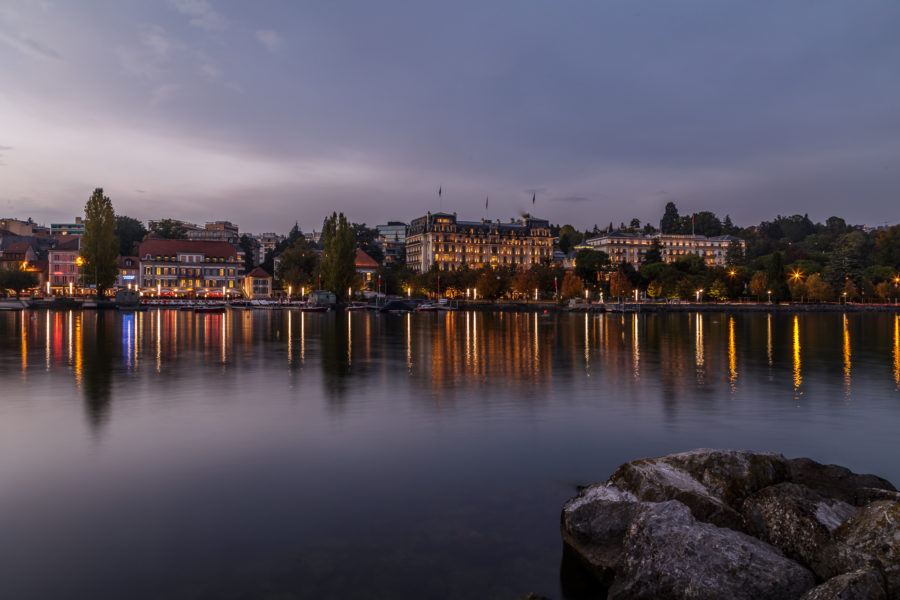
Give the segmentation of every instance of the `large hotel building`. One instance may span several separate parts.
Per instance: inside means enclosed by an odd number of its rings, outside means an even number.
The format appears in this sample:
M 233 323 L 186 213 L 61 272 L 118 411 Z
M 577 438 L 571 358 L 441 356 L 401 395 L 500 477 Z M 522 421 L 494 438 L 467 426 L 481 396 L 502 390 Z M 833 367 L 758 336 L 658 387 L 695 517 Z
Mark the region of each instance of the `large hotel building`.
M 699 235 L 685 235 L 667 234 L 641 235 L 616 232 L 602 235 L 586 240 L 584 244 L 606 253 L 613 264 L 626 262 L 636 265 L 643 263 L 646 253 L 653 247 L 654 242 L 658 241 L 663 262 L 671 263 L 688 254 L 694 254 L 703 258 L 707 266 L 724 266 L 726 262 L 726 255 L 729 245 L 736 242 L 743 250 L 746 244 L 742 239 L 728 235 L 710 237 Z
M 139 268 L 140 286 L 173 293 L 188 293 L 221 292 L 223 288 L 233 293 L 239 293 L 242 280 L 244 276 L 244 265 L 233 245 L 223 241 L 176 240 L 162 239 L 150 239 L 141 243 L 139 249 Z
M 406 239 L 407 266 L 418 272 L 426 272 L 435 264 L 439 270 L 450 271 L 459 269 L 465 265 L 472 268 L 514 266 L 524 269 L 552 258 L 552 238 L 548 221 L 527 216 L 523 219 L 502 223 L 498 221 L 458 221 L 455 213 L 430 213 L 411 221 Z

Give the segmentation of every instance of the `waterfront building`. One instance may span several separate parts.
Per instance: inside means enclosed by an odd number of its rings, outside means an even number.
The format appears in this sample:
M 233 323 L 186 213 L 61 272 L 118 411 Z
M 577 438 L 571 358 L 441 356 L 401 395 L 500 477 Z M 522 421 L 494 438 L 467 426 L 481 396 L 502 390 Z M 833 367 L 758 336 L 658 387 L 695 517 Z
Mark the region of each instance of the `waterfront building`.
M 206 222 L 203 228 L 195 227 L 186 230 L 187 238 L 191 240 L 212 241 L 220 241 L 229 243 L 233 245 L 239 244 L 240 236 L 238 226 L 233 224 L 229 221 Z
M 50 228 L 50 232 L 52 236 L 84 235 L 84 220 L 80 217 L 75 217 L 75 223 L 51 223 Z
M 256 267 L 245 276 L 242 283 L 242 290 L 245 297 L 252 299 L 270 298 L 272 294 L 272 285 L 273 277 L 260 267 Z
M 726 262 L 726 255 L 728 248 L 732 243 L 736 243 L 743 249 L 745 245 L 744 240 L 730 235 L 710 237 L 699 235 L 658 234 L 644 235 L 616 232 L 599 235 L 585 241 L 584 244 L 607 254 L 613 264 L 628 263 L 635 265 L 643 264 L 646 253 L 658 244 L 663 262 L 671 263 L 688 254 L 694 254 L 702 257 L 706 266 L 724 266 Z
M 379 264 L 361 249 L 356 249 L 355 266 L 356 272 L 361 275 L 367 287 L 371 287 L 370 285 L 373 279 L 374 273 L 378 270 Z
M 133 288 L 137 289 L 139 286 L 139 259 L 135 256 L 118 256 L 118 263 L 119 270 L 116 282 L 116 287 L 121 288 Z
M 238 293 L 244 276 L 244 268 L 236 248 L 227 242 L 215 241 L 150 239 L 141 243 L 139 249 L 139 263 L 140 285 L 148 291 L 157 291 L 175 294 L 222 293 L 223 287 L 227 292 Z
M 525 269 L 552 258 L 552 239 L 548 220 L 527 216 L 523 219 L 511 219 L 508 224 L 498 221 L 459 221 L 455 213 L 428 213 L 424 216 L 413 220 L 410 224 L 406 240 L 407 265 L 417 272 L 427 272 L 433 265 L 442 270 L 456 270 L 466 266 L 473 268 L 490 267 L 515 267 Z
M 376 226 L 379 235 L 378 242 L 383 254 L 385 263 L 392 263 L 405 258 L 406 248 L 406 240 L 408 227 L 405 223 L 396 221 L 390 221 L 386 224 Z
M 4 231 L 15 236 L 33 236 L 35 225 L 32 221 L 23 221 L 13 218 L 2 218 L 0 221 L 0 231 Z
M 0 268 L 7 269 L 26 269 L 36 261 L 37 256 L 29 242 L 17 241 L 8 244 L 0 253 Z
M 48 251 L 49 279 L 52 291 L 63 292 L 72 287 L 80 286 L 80 258 L 81 236 L 66 236 Z

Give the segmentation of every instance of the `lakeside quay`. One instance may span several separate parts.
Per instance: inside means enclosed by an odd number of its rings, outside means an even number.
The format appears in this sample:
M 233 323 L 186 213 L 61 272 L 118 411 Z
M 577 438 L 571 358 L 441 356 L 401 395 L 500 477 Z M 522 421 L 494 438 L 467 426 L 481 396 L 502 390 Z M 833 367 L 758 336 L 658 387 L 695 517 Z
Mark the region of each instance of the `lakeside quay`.
M 695 312 L 849 312 L 900 313 L 900 304 L 822 303 L 730 303 L 686 302 L 674 304 L 664 303 L 640 302 L 566 305 L 554 303 L 503 303 L 472 302 L 459 304 L 461 309 L 481 311 L 530 312 L 568 312 L 591 313 L 611 312 L 644 313 Z

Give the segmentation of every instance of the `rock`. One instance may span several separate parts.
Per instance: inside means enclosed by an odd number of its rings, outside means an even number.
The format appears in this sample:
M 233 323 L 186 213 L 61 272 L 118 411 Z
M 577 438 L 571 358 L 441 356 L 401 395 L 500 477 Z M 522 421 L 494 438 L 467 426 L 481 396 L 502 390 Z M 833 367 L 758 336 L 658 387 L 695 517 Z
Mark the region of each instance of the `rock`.
M 833 578 L 807 592 L 800 600 L 886 600 L 887 596 L 884 586 L 884 580 L 879 571 L 872 569 L 867 569 L 844 574 Z
M 697 520 L 742 531 L 745 522 L 739 510 L 744 498 L 764 487 L 785 481 L 787 477 L 787 461 L 781 454 L 767 452 L 699 449 L 688 452 L 632 461 L 619 467 L 609 481 L 643 501 L 658 502 L 674 499 L 687 505 Z
M 612 578 L 621 553 L 623 539 L 633 518 L 644 507 L 633 494 L 621 490 L 611 484 L 598 484 L 587 487 L 564 505 L 561 520 L 561 530 L 564 543 L 571 547 L 582 559 L 590 571 L 602 581 L 608 581 Z
M 900 598 L 900 503 L 886 500 L 871 503 L 862 508 L 833 532 L 835 543 L 828 548 L 828 568 L 834 573 L 844 573 L 860 569 L 871 568 L 877 569 L 884 576 L 886 589 L 889 598 Z
M 747 532 L 776 547 L 788 557 L 809 567 L 821 578 L 826 579 L 840 573 L 832 572 L 827 559 L 823 554 L 834 541 L 832 532 L 858 510 L 847 503 L 825 497 L 804 486 L 786 482 L 762 489 L 746 499 L 741 509 L 746 521 Z
M 856 491 L 856 496 L 859 506 L 864 506 L 872 502 L 880 500 L 889 500 L 895 502 L 900 502 L 900 492 L 876 488 L 861 488 Z
M 672 599 L 710 600 L 724 598 L 735 600 L 796 600 L 815 584 L 812 573 L 797 563 L 786 558 L 775 548 L 743 533 L 697 521 L 686 506 L 677 501 L 669 501 L 647 506 L 634 517 L 624 541 L 622 557 L 615 582 L 610 589 L 609 598 L 617 600 Z
M 788 480 L 815 490 L 824 496 L 834 498 L 856 506 L 861 506 L 868 503 L 871 492 L 865 491 L 866 487 L 891 491 L 897 490 L 889 481 L 871 474 L 857 474 L 844 467 L 836 465 L 824 465 L 807 458 L 787 460 L 788 470 Z

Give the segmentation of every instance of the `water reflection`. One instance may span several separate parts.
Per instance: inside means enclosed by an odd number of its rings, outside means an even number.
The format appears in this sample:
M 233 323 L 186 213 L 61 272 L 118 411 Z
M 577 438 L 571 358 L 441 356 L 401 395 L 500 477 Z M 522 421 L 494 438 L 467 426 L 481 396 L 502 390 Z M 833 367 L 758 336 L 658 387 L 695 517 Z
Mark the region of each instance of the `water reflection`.
M 897 390 L 900 390 L 900 315 L 894 316 L 894 332 L 893 355 L 894 379 Z
M 842 339 L 843 371 L 843 375 L 845 390 L 845 395 L 849 398 L 851 394 L 851 353 L 850 336 L 848 320 L 846 313 L 842 317 L 843 332 Z
M 737 369 L 737 353 L 735 337 L 735 320 L 733 316 L 729 316 L 728 325 L 728 354 L 729 376 L 729 382 L 732 394 L 735 392 L 738 374 Z
M 704 377 L 704 368 L 705 364 L 704 347 L 703 316 L 698 312 L 694 317 L 695 325 L 695 364 L 698 383 L 703 383 Z
M 796 398 L 803 393 L 798 390 L 802 384 L 801 359 L 800 330 L 799 325 L 799 317 L 795 315 L 793 319 L 793 369 L 793 382 L 795 397 Z

